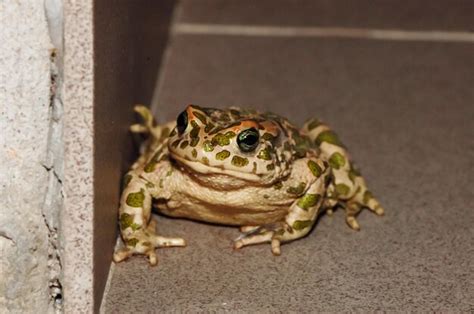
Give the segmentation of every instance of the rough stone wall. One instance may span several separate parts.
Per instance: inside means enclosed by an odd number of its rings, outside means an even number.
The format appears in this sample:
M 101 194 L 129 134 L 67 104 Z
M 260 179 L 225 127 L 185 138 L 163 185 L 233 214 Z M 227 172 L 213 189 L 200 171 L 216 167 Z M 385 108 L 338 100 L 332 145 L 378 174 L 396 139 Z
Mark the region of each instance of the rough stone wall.
M 0 197 L 2 204 L 0 211 L 0 312 L 31 312 L 46 313 L 61 309 L 62 300 L 61 283 L 61 260 L 58 243 L 59 225 L 59 214 L 62 204 L 63 158 L 62 131 L 61 76 L 62 9 L 60 0 L 28 1 L 2 0 L 0 4 L 0 185 Z

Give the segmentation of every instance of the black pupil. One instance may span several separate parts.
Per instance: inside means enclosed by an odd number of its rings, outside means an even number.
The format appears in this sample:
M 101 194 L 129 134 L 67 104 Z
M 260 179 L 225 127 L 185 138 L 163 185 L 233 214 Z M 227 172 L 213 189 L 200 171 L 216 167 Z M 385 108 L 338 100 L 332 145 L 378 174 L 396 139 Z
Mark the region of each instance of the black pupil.
M 188 123 L 188 118 L 187 113 L 188 112 L 184 111 L 180 113 L 177 118 L 177 129 L 179 134 L 183 134 L 186 128 Z
M 255 128 L 251 128 L 243 131 L 240 133 L 237 139 L 237 142 L 239 146 L 242 151 L 249 152 L 255 149 L 258 144 L 259 137 L 259 133 L 258 132 Z

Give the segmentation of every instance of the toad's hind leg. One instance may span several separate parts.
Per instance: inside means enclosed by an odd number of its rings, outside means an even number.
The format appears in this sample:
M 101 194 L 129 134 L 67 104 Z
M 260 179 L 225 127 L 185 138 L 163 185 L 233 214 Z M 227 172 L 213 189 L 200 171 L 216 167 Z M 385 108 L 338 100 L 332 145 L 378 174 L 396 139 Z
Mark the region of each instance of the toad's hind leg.
M 380 204 L 368 189 L 364 179 L 361 175 L 355 168 L 346 149 L 335 133 L 326 125 L 315 119 L 308 121 L 304 126 L 303 130 L 314 142 L 320 148 L 322 156 L 327 160 L 332 170 L 334 180 L 328 189 L 327 197 L 330 201 L 331 207 L 337 204 L 341 204 L 346 210 L 346 222 L 353 230 L 359 230 L 360 226 L 356 219 L 357 216 L 363 208 L 367 208 L 378 215 L 383 215 L 384 210 Z

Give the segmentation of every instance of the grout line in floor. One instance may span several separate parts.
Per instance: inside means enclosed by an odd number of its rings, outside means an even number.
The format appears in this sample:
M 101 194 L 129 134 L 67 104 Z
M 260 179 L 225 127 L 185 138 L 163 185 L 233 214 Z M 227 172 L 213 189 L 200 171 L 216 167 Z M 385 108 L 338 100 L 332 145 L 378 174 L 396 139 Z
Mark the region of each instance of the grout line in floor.
M 172 34 L 190 34 L 213 35 L 244 36 L 275 37 L 326 37 L 357 38 L 379 40 L 406 41 L 426 41 L 449 42 L 474 42 L 474 32 L 445 31 L 433 30 L 428 31 L 410 30 L 386 29 L 357 28 L 335 27 L 303 27 L 269 26 L 239 25 L 213 24 L 209 24 L 177 23 L 172 26 Z

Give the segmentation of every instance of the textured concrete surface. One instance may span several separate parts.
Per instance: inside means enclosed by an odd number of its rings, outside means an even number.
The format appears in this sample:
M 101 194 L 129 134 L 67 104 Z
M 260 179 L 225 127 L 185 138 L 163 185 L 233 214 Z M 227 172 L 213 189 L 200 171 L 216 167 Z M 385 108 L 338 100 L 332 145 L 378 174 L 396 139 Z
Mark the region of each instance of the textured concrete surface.
M 94 217 L 93 208 L 93 150 L 93 99 L 94 95 L 93 84 L 94 75 L 93 48 L 93 13 L 92 0 L 78 1 L 66 0 L 64 4 L 64 91 L 63 101 L 65 105 L 64 120 L 64 147 L 65 151 L 64 164 L 64 209 L 61 213 L 61 223 L 64 231 L 63 236 L 63 261 L 65 269 L 63 285 L 65 302 L 65 312 L 70 313 L 85 313 L 93 311 L 93 221 Z
M 58 28 L 57 24 L 52 25 L 51 22 L 61 20 L 58 2 L 52 1 L 3 1 L 0 5 L 0 40 L 2 44 L 0 48 L 0 147 L 0 196 L 2 203 L 0 214 L 0 313 L 10 312 L 14 313 L 35 312 L 48 313 L 60 308 L 62 300 L 61 285 L 61 267 L 58 232 L 59 228 L 59 212 L 62 205 L 61 191 L 63 178 L 62 169 L 61 123 L 62 109 L 59 90 L 61 81 L 58 58 L 60 58 L 60 43 L 54 35 Z
M 323 216 L 308 237 L 282 246 L 282 257 L 273 257 L 267 244 L 232 252 L 231 241 L 239 234 L 236 229 L 158 216 L 158 231 L 163 235 L 184 237 L 189 242 L 188 248 L 158 249 L 159 265 L 152 269 L 144 258 L 136 257 L 113 267 L 103 309 L 105 313 L 180 311 L 282 311 L 405 310 L 474 311 L 474 288 L 474 197 L 470 183 L 474 167 L 474 146 L 472 141 L 474 45 L 469 43 L 416 42 L 340 39 L 178 35 L 173 38 L 154 108 L 161 121 L 175 117 L 187 103 L 215 106 L 244 105 L 277 112 L 299 123 L 311 116 L 318 116 L 333 126 L 349 149 L 368 182 L 387 210 L 383 219 L 365 211 L 358 217 L 362 230 L 355 233 L 344 224 L 342 210 L 336 211 L 333 217 Z

